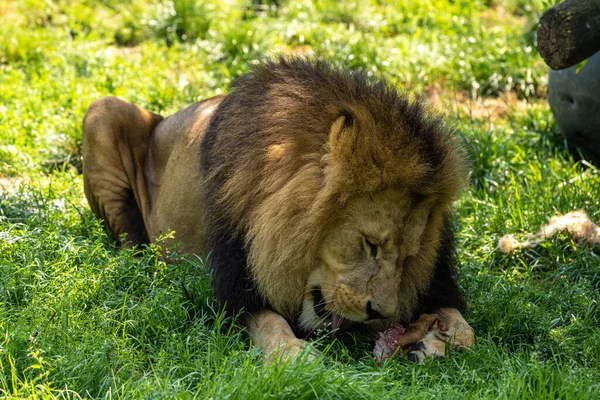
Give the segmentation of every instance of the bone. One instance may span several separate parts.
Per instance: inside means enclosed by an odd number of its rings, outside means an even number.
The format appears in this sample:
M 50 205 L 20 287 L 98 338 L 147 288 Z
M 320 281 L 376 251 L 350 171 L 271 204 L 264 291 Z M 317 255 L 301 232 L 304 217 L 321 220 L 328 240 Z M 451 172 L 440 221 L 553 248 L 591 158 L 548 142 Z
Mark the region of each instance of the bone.
M 508 234 L 503 236 L 498 243 L 498 247 L 501 252 L 508 254 L 519 248 L 530 248 L 535 247 L 558 232 L 563 231 L 569 232 L 573 240 L 579 245 L 587 245 L 600 244 L 600 227 L 593 222 L 591 220 L 584 210 L 576 210 L 563 215 L 556 216 L 551 218 L 548 224 L 543 226 L 536 234 L 529 235 L 525 241 L 520 242 L 512 235 Z
M 399 324 L 395 324 L 385 331 L 379 333 L 379 338 L 376 342 L 373 352 L 375 361 L 380 365 L 387 359 L 397 354 L 403 354 L 403 348 L 407 347 L 416 343 L 422 339 L 430 330 L 435 329 L 445 330 L 444 324 L 437 314 L 422 314 L 417 321 L 409 325 L 408 330 Z

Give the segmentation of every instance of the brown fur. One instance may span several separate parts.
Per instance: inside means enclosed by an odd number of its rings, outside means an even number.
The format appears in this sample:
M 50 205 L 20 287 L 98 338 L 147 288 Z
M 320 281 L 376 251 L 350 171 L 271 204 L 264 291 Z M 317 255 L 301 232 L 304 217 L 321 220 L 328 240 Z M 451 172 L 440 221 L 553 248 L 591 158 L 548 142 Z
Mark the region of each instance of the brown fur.
M 335 225 L 348 200 L 363 193 L 372 193 L 392 188 L 419 198 L 435 198 L 434 211 L 425 238 L 432 244 L 418 257 L 424 268 L 414 267 L 410 273 L 418 274 L 405 282 L 412 294 L 405 297 L 416 302 L 415 293 L 426 285 L 434 261 L 443 215 L 466 181 L 466 170 L 463 154 L 444 125 L 438 119 L 427 114 L 420 102 L 411 102 L 383 84 L 363 81 L 361 75 L 342 77 L 322 64 L 308 68 L 300 62 L 292 60 L 261 68 L 254 72 L 251 83 L 246 80 L 235 86 L 231 96 L 237 96 L 241 106 L 229 115 L 216 134 L 216 147 L 231 154 L 223 143 L 236 143 L 246 132 L 248 119 L 261 130 L 257 140 L 248 140 L 227 170 L 227 179 L 216 193 L 218 206 L 209 211 L 226 212 L 243 236 L 248 250 L 249 265 L 260 292 L 276 310 L 293 319 L 303 296 L 305 282 L 318 259 L 319 245 L 323 240 L 327 228 Z M 435 164 L 428 162 L 423 150 L 424 145 L 431 146 L 438 159 Z M 419 138 L 411 119 L 418 119 L 427 135 Z M 345 112 L 352 116 L 352 124 L 345 127 Z M 251 104 L 250 109 L 244 109 L 244 104 Z M 319 75 L 306 77 L 302 74 Z
M 129 234 L 147 233 L 151 240 L 173 228 L 185 251 L 201 255 L 211 250 L 217 296 L 235 313 L 242 307 L 251 312 L 249 335 L 260 343 L 271 343 L 268 350 L 279 340 L 297 349 L 299 342 L 282 321 L 311 330 L 317 322 L 310 305 L 316 301 L 310 291 L 317 287 L 322 290 L 326 311 L 352 321 L 363 322 L 376 315 L 387 319 L 375 326 L 382 328 L 394 321 L 412 320 L 427 294 L 436 268 L 451 268 L 439 255 L 446 230 L 448 209 L 468 179 L 464 155 L 445 123 L 425 110 L 420 101 L 412 101 L 385 84 L 358 74 L 340 72 L 323 63 L 284 59 L 259 65 L 250 75 L 233 83 L 230 95 L 198 103 L 162 121 L 158 115 L 152 124 L 140 125 L 137 119 L 120 117 L 118 110 L 106 111 L 106 104 L 129 104 L 116 99 L 99 101 L 89 108 L 84 124 L 84 176 L 86 192 L 94 211 L 118 234 L 122 233 L 114 221 L 128 221 L 128 215 L 107 215 L 97 211 L 105 204 L 124 203 L 119 194 L 133 178 L 112 156 L 113 169 L 101 165 L 111 149 L 94 147 L 98 132 L 111 131 L 117 148 L 125 148 L 137 138 L 147 138 L 146 144 L 125 155 L 137 180 L 148 192 L 134 191 L 133 196 L 140 208 L 146 230 Z M 107 177 L 124 185 L 121 191 L 109 189 L 98 194 L 93 187 Z

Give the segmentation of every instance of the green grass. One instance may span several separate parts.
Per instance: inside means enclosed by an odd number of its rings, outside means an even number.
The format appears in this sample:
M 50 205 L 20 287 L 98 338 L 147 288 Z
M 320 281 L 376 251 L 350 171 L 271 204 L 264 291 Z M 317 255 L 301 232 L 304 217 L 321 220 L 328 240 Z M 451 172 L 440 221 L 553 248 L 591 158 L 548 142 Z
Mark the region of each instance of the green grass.
M 600 176 L 597 169 L 583 161 L 574 161 L 558 136 L 545 99 L 547 70 L 533 48 L 532 30 L 547 2 L 514 0 L 406 1 L 164 1 L 68 0 L 41 2 L 25 0 L 0 4 L 0 182 L 20 181 L 18 188 L 0 190 L 0 398 L 399 398 L 599 399 L 600 379 L 600 257 L 597 249 L 576 246 L 566 235 L 558 235 L 537 248 L 505 255 L 496 250 L 497 241 L 505 232 L 520 235 L 536 230 L 554 214 L 584 208 L 595 221 L 599 219 Z M 364 337 L 349 337 L 350 347 L 321 334 L 314 339 L 323 356 L 313 362 L 274 366 L 263 365 L 257 352 L 247 347 L 238 322 L 225 317 L 211 295 L 209 270 L 199 259 L 182 257 L 176 265 L 165 265 L 158 245 L 120 252 L 84 202 L 80 169 L 81 120 L 89 103 L 104 95 L 119 95 L 155 112 L 169 114 L 190 103 L 221 92 L 257 58 L 279 52 L 310 53 L 344 67 L 365 69 L 419 93 L 442 87 L 440 107 L 456 122 L 473 161 L 472 184 L 458 203 L 461 278 L 471 308 L 467 318 L 476 331 L 476 345 L 420 366 L 398 359 L 377 367 L 370 356 L 371 345 Z M 508 115 L 476 119 L 468 112 L 450 112 L 458 99 L 476 99 L 513 91 L 519 101 Z

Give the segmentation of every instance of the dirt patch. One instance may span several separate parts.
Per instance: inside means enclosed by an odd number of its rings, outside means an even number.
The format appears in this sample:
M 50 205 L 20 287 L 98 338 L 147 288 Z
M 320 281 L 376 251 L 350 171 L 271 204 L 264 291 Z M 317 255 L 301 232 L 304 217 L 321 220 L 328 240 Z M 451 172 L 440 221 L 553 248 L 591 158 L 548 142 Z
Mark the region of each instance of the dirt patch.
M 108 47 L 105 51 L 104 49 L 104 54 L 108 57 L 121 57 L 125 58 L 133 56 L 140 55 L 142 51 L 141 46 L 137 46 L 127 47 L 118 47 L 114 46 Z
M 496 4 L 492 4 L 489 8 L 483 10 L 480 14 L 482 21 L 486 23 L 487 25 L 492 27 L 500 25 L 514 25 L 518 24 L 522 26 L 525 26 L 527 22 L 527 18 L 522 15 L 516 15 L 508 10 L 501 6 Z
M 11 193 L 15 192 L 19 187 L 23 181 L 24 180 L 20 177 L 8 177 L 0 176 L 0 193 L 4 192 Z
M 290 47 L 288 46 L 282 45 L 277 47 L 277 51 L 286 55 L 292 56 L 307 57 L 312 57 L 315 53 L 312 47 L 308 45 Z
M 470 119 L 504 119 L 516 112 L 522 112 L 527 110 L 529 102 L 526 100 L 519 99 L 514 92 L 501 93 L 498 97 L 480 97 L 474 98 L 467 92 L 450 92 L 446 91 L 439 86 L 425 88 L 424 94 L 435 107 L 447 113 L 451 112 L 459 116 L 465 116 Z

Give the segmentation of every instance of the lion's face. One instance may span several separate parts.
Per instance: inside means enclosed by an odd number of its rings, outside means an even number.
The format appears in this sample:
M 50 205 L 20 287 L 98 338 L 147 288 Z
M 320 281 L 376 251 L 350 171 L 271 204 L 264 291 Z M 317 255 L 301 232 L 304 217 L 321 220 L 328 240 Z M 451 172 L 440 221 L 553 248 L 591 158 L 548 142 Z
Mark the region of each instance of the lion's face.
M 403 273 L 420 252 L 422 238 L 434 201 L 419 194 L 392 189 L 356 197 L 349 200 L 338 221 L 327 233 L 320 247 L 317 266 L 309 276 L 300 319 L 301 326 L 308 331 L 331 322 L 334 329 L 344 321 L 368 322 L 397 316 Z

